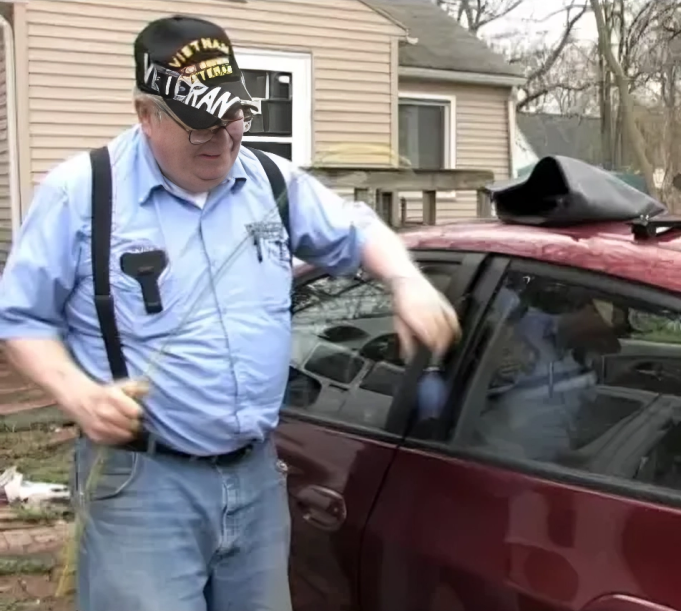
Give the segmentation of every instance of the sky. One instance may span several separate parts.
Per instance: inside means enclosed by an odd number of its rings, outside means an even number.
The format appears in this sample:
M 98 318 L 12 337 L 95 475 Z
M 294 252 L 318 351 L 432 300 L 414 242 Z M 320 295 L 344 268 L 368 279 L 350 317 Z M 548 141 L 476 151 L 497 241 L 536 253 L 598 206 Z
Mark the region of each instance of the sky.
M 558 38 L 563 30 L 565 21 L 565 13 L 560 11 L 568 4 L 568 0 L 524 0 L 520 7 L 507 16 L 488 25 L 481 32 L 482 36 L 489 39 L 501 36 L 508 32 L 514 33 L 529 29 L 529 35 L 526 39 L 535 39 L 544 35 L 554 38 Z M 581 19 L 578 27 L 575 31 L 575 37 L 581 41 L 596 40 L 597 36 L 596 24 L 592 13 L 588 13 Z

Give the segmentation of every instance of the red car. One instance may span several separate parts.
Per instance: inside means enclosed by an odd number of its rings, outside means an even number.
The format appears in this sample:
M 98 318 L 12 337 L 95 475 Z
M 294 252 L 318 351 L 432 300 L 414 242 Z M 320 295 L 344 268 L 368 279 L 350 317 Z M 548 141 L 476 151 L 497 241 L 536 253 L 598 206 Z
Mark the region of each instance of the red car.
M 418 229 L 403 236 L 427 275 L 460 309 L 464 336 L 445 361 L 448 398 L 441 413 L 420 415 L 415 389 L 425 363 L 422 358 L 405 369 L 392 329 L 391 300 L 378 283 L 366 278 L 330 278 L 309 268 L 298 275 L 294 296 L 294 344 L 288 402 L 276 436 L 281 461 L 287 469 L 292 521 L 291 580 L 295 611 L 629 611 L 681 609 L 681 481 L 681 231 L 676 229 L 648 239 L 636 239 L 629 223 L 583 224 L 560 228 L 535 227 L 489 220 Z

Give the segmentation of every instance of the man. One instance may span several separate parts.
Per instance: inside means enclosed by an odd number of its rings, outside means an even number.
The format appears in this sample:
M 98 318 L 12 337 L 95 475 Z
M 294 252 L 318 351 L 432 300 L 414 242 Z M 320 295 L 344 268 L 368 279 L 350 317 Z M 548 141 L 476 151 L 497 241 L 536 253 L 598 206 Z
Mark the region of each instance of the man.
M 240 144 L 254 107 L 224 30 L 206 21 L 175 16 L 150 23 L 135 41 L 137 125 L 109 143 L 113 189 L 108 273 L 128 380 L 113 377 L 103 335 L 93 292 L 93 255 L 102 243 L 93 237 L 91 159 L 82 153 L 53 169 L 38 188 L 0 282 L 0 333 L 13 364 L 48 392 L 84 433 L 77 447 L 73 485 L 81 508 L 96 447 L 107 447 L 107 457 L 89 500 L 79 559 L 78 600 L 79 611 L 287 611 L 290 607 L 287 574 L 289 521 L 284 479 L 278 468 L 270 434 L 276 425 L 289 371 L 291 254 L 339 275 L 361 267 L 385 281 L 394 296 L 396 323 L 407 354 L 418 339 L 439 354 L 459 336 L 458 321 L 452 308 L 415 268 L 399 239 L 371 213 L 355 214 L 333 193 L 280 158 L 272 157 L 287 180 L 291 253 L 262 160 Z M 129 382 L 146 375 L 149 387 L 140 405 Z

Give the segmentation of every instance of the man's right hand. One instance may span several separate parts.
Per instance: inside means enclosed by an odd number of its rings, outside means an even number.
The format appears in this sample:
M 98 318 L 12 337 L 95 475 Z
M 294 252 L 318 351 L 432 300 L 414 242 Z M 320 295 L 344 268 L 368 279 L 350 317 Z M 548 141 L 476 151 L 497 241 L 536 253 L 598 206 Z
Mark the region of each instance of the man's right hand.
M 101 385 L 94 383 L 78 391 L 70 393 L 69 404 L 64 406 L 74 417 L 86 436 L 95 443 L 107 445 L 117 445 L 126 443 L 132 440 L 140 430 L 142 421 L 143 409 L 137 400 L 147 393 L 147 387 L 141 383 L 133 381 L 126 381 L 117 384 L 107 385 Z

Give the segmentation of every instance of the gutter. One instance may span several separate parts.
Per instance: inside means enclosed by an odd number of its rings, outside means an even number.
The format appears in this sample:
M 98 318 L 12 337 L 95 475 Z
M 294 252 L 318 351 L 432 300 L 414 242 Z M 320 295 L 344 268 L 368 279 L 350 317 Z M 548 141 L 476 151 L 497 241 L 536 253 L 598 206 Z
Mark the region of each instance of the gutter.
M 464 84 L 492 85 L 510 87 L 523 86 L 526 82 L 526 78 L 522 76 L 506 75 L 446 70 L 406 66 L 400 66 L 398 73 L 400 77 L 433 81 L 452 82 Z
M 12 27 L 8 20 L 0 13 L 0 26 L 3 34 L 6 88 L 7 138 L 9 170 L 9 185 L 12 234 L 12 240 L 16 240 L 21 224 L 21 202 L 19 168 L 18 169 L 19 151 L 17 129 L 16 76 L 16 71 L 14 47 L 14 37 Z
M 412 45 L 417 44 L 418 40 L 417 38 L 410 36 L 408 27 L 390 14 L 387 10 L 375 5 L 369 0 L 357 0 L 376 13 L 380 15 L 395 25 L 403 31 L 404 41 L 408 44 Z

